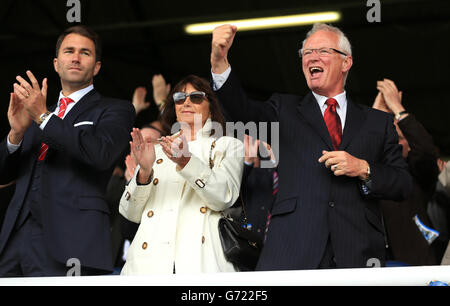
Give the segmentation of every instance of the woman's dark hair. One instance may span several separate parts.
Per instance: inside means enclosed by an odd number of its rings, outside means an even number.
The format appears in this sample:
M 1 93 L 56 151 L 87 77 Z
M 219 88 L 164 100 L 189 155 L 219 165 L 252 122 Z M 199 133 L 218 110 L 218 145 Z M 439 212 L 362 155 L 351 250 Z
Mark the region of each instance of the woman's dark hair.
M 56 57 L 58 57 L 60 47 L 66 36 L 70 34 L 77 34 L 85 37 L 93 41 L 95 47 L 96 61 L 100 61 L 102 53 L 100 37 L 93 30 L 86 26 L 82 25 L 77 25 L 68 28 L 58 37 L 56 45 Z
M 209 102 L 210 116 L 211 121 L 219 123 L 222 127 L 222 131 L 225 132 L 225 120 L 219 105 L 218 100 L 208 81 L 206 79 L 199 77 L 195 75 L 188 75 L 176 84 L 168 95 L 167 100 L 162 110 L 161 118 L 161 122 L 164 135 L 170 135 L 173 124 L 177 122 L 176 115 L 175 106 L 173 98 L 173 93 L 182 91 L 186 88 L 187 84 L 191 84 L 196 90 L 206 92 L 206 98 Z M 210 135 L 213 135 L 216 131 L 212 130 Z

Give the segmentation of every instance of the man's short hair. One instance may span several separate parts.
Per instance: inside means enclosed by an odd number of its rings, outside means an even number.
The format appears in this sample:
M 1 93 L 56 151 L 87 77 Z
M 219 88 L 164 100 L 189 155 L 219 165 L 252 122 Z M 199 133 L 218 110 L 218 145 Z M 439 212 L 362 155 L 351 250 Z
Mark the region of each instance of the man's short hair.
M 322 23 L 315 23 L 312 28 L 307 34 L 302 44 L 302 50 L 303 48 L 305 43 L 308 38 L 313 34 L 319 31 L 327 31 L 332 32 L 338 35 L 339 40 L 338 41 L 339 48 L 342 49 L 339 51 L 342 51 L 348 55 L 352 55 L 352 50 L 350 42 L 344 33 L 338 28 L 337 27 Z
M 56 57 L 58 57 L 59 50 L 63 41 L 67 35 L 72 34 L 77 34 L 85 37 L 89 39 L 94 43 L 95 47 L 96 61 L 100 61 L 101 59 L 101 54 L 102 52 L 101 47 L 101 43 L 100 38 L 97 33 L 88 27 L 83 25 L 77 25 L 66 29 L 62 34 L 58 37 L 56 45 Z

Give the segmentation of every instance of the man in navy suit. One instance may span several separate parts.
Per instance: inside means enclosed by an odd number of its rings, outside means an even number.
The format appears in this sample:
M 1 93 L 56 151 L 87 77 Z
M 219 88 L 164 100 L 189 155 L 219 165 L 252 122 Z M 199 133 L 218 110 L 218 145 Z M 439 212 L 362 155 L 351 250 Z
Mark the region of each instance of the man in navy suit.
M 411 178 L 401 152 L 392 116 L 352 102 L 344 87 L 347 75 L 353 63 L 350 42 L 338 28 L 323 24 L 316 24 L 308 34 L 299 53 L 301 57 L 304 76 L 311 91 L 305 97 L 283 94 L 273 94 L 266 103 L 248 99 L 229 63 L 227 55 L 237 31 L 236 26 L 224 25 L 216 28 L 213 33 L 211 55 L 213 85 L 225 110 L 234 120 L 247 122 L 252 121 L 279 122 L 279 190 L 271 212 L 272 216 L 265 244 L 257 266 L 257 270 L 275 270 L 354 267 L 363 267 L 378 264 L 383 265 L 385 261 L 385 237 L 379 205 L 379 199 L 403 199 L 411 189 Z
M 30 70 L 26 72 L 28 79 L 18 76 L 10 97 L 8 116 L 11 129 L 7 136 L 0 144 L 0 184 L 16 180 L 16 190 L 10 202 L 0 234 L 0 276 L 50 276 L 72 274 L 104 274 L 113 271 L 109 218 L 109 209 L 104 194 L 115 163 L 126 149 L 135 114 L 132 103 L 103 97 L 93 88 L 93 80 L 100 70 L 101 48 L 97 34 L 85 26 L 75 26 L 66 30 L 58 39 L 54 67 L 60 78 L 62 88 L 58 102 L 47 110 L 47 78 L 42 81 L 42 88 Z

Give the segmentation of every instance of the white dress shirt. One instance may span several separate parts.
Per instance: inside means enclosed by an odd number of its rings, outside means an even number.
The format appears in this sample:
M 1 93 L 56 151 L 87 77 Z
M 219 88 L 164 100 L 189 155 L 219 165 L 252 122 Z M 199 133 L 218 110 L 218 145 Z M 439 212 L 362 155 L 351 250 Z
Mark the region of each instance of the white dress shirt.
M 345 91 L 333 97 L 338 103 L 337 108 L 336 106 L 336 111 L 339 116 L 340 117 L 342 130 L 344 130 L 345 122 L 346 118 L 347 104 L 346 93 Z M 322 114 L 324 117 L 324 113 L 327 108 L 326 101 L 329 97 L 319 95 L 313 92 L 312 92 L 321 110 Z

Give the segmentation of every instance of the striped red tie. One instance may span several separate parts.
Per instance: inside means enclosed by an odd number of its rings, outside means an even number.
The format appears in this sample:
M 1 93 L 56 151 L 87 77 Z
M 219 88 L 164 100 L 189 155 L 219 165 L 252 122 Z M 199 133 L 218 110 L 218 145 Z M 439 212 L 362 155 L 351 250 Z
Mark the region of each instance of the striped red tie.
M 60 105 L 58 115 L 59 118 L 63 118 L 67 108 L 68 104 L 75 102 L 70 98 L 65 97 L 60 99 Z M 48 149 L 48 145 L 42 142 L 38 158 L 39 161 L 43 161 L 44 160 Z
M 278 192 L 278 174 L 276 168 L 273 172 L 273 186 L 272 195 L 275 196 Z M 267 233 L 271 220 L 271 216 L 272 218 L 271 212 L 269 212 L 267 217 L 265 229 L 264 237 L 264 241 L 265 243 L 267 237 Z
M 336 107 L 338 103 L 335 99 L 330 98 L 325 101 L 328 106 L 324 114 L 324 119 L 329 132 L 334 150 L 338 150 L 342 137 L 342 128 L 340 118 L 336 111 Z

